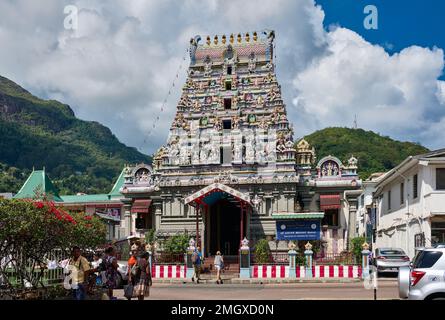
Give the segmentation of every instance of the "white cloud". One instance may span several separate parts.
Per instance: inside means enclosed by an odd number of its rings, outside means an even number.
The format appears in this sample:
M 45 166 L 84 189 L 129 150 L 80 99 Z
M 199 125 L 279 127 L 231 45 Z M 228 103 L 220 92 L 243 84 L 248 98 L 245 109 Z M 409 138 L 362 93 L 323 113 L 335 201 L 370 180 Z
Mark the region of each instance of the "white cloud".
M 339 28 L 328 31 L 323 30 L 324 11 L 311 0 L 247 1 L 190 0 L 144 1 L 48 0 L 40 5 L 24 1 L 0 2 L 0 74 L 18 82 L 34 93 L 49 98 L 56 98 L 71 105 L 79 117 L 100 122 L 108 126 L 125 143 L 152 152 L 165 142 L 185 77 L 189 61 L 186 52 L 189 39 L 196 34 L 206 35 L 269 29 L 276 30 L 277 71 L 290 119 L 295 125 L 296 137 L 329 125 L 351 125 L 354 112 L 359 115 L 359 124 L 366 128 L 404 139 L 420 141 L 429 146 L 436 146 L 443 126 L 445 84 L 436 81 L 443 69 L 443 53 L 441 49 L 408 48 L 390 57 L 380 46 L 373 46 L 350 30 Z M 75 32 L 63 30 L 63 7 L 69 3 L 79 7 L 79 29 Z M 174 78 L 176 82 L 164 113 L 160 109 Z M 143 142 L 157 115 L 159 115 L 156 133 Z M 176 73 L 182 61 L 182 67 L 176 80 Z
M 444 96 L 438 88 L 443 88 L 443 82 L 437 80 L 444 67 L 444 57 L 443 50 L 436 48 L 430 49 L 414 46 L 407 48 L 396 54 L 390 55 L 380 46 L 370 44 L 353 31 L 343 28 L 336 28 L 327 34 L 328 54 L 318 59 L 295 77 L 294 86 L 298 92 L 298 98 L 293 101 L 294 107 L 302 112 L 302 116 L 296 122 L 302 130 L 307 132 L 324 126 L 351 126 L 356 113 L 361 127 L 395 137 L 402 140 L 420 141 L 430 147 L 439 147 L 444 145 L 444 134 L 432 135 L 427 133 L 432 130 L 444 129 L 443 124 L 445 117 L 445 106 L 441 105 Z

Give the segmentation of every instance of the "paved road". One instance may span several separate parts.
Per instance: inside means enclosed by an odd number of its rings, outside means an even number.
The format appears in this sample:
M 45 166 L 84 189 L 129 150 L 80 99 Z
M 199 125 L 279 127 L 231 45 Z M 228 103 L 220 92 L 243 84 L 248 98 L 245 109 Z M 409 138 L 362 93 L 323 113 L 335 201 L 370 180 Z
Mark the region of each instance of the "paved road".
M 258 300 L 267 299 L 282 300 L 319 299 L 366 300 L 370 300 L 374 299 L 374 291 L 365 289 L 363 283 L 357 283 L 307 283 L 285 284 L 248 285 L 236 284 L 226 284 L 222 285 L 210 284 L 165 284 L 155 283 L 151 289 L 149 299 L 160 300 L 174 300 L 187 299 L 210 300 L 230 300 L 235 299 Z M 385 279 L 380 281 L 377 295 L 377 299 L 398 299 L 398 294 L 397 281 L 394 279 Z M 117 290 L 115 295 L 123 300 L 123 290 Z

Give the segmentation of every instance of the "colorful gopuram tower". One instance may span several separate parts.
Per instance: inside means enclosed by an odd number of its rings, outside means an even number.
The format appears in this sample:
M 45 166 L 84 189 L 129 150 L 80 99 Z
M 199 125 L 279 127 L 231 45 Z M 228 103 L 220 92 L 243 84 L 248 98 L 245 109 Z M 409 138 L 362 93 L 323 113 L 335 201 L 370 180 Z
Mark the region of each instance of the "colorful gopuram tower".
M 162 173 L 167 182 L 173 178 L 186 183 L 191 179 L 205 179 L 202 174 L 207 173 L 220 176 L 232 175 L 232 179 L 262 178 L 266 179 L 295 178 L 295 153 L 292 128 L 288 122 L 285 106 L 281 94 L 281 89 L 274 71 L 273 51 L 274 31 L 258 32 L 207 37 L 202 45 L 200 36 L 190 39 L 190 64 L 187 81 L 183 88 L 167 144 L 159 149 L 154 158 L 154 166 L 157 172 Z M 175 175 L 180 170 L 181 178 Z
M 150 229 L 155 229 L 159 239 L 185 232 L 196 240 L 207 257 L 218 251 L 227 256 L 237 256 L 241 241 L 245 236 L 254 245 L 258 239 L 268 239 L 272 249 L 287 251 L 286 227 L 309 231 L 313 240 L 320 239 L 322 219 L 328 211 L 328 223 L 334 222 L 339 225 L 322 231 L 329 244 L 325 250 L 340 250 L 347 241 L 345 232 L 349 214 L 342 213 L 341 194 L 345 189 L 358 188 L 356 167 L 346 167 L 336 158 L 324 158 L 315 166 L 315 151 L 304 139 L 294 148 L 293 130 L 287 118 L 286 109 L 275 71 L 274 56 L 275 32 L 268 30 L 260 32 L 253 32 L 201 37 L 197 36 L 190 40 L 190 62 L 187 79 L 182 91 L 166 144 L 159 148 L 154 157 L 152 166 L 145 164 L 125 167 L 124 182 L 121 191 L 124 197 L 124 214 L 121 225 L 128 235 L 141 236 Z M 339 237 L 343 242 L 336 242 Z

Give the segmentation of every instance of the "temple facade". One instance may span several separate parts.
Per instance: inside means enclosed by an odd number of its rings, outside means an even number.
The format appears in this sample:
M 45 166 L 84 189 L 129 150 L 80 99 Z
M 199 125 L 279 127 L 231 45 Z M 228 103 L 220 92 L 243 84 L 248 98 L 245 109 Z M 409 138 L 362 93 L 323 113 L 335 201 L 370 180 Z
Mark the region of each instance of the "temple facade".
M 190 66 L 166 144 L 155 153 L 152 165 L 144 164 L 126 166 L 123 172 L 123 182 L 120 189 L 123 212 L 121 219 L 121 234 L 141 236 L 150 229 L 155 229 L 159 238 L 166 238 L 174 234 L 186 232 L 197 240 L 206 255 L 212 255 L 218 250 L 227 255 L 237 255 L 241 240 L 245 237 L 253 243 L 262 238 L 268 239 L 273 250 L 287 250 L 288 236 L 286 228 L 299 226 L 312 228 L 321 240 L 324 253 L 339 253 L 347 248 L 348 239 L 354 232 L 358 190 L 362 184 L 357 175 L 357 159 L 352 157 L 344 162 L 332 155 L 317 161 L 315 149 L 303 138 L 295 145 L 293 128 L 287 119 L 286 108 L 275 72 L 273 53 L 275 35 L 273 31 L 266 31 L 201 38 L 197 36 L 190 40 Z

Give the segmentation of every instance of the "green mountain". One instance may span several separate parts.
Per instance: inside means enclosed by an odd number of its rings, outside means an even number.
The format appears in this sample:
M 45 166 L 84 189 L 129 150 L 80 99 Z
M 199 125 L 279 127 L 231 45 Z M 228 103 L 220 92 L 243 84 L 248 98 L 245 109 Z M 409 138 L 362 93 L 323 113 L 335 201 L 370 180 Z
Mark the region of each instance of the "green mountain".
M 151 158 L 139 152 L 134 148 L 128 147 L 119 141 L 108 128 L 96 122 L 84 121 L 76 118 L 73 111 L 69 106 L 53 100 L 43 100 L 33 95 L 12 81 L 0 76 L 0 192 L 17 192 L 33 168 L 40 169 L 44 167 L 61 194 L 84 192 L 89 194 L 108 192 L 119 175 L 125 163 L 151 162 Z
M 337 157 L 342 161 L 346 161 L 352 154 L 358 159 L 359 173 L 361 178 L 366 179 L 371 173 L 388 171 L 397 165 L 407 157 L 411 155 L 421 154 L 430 151 L 418 143 L 396 141 L 386 136 L 382 136 L 371 131 L 366 131 L 362 129 L 356 129 L 335 127 L 332 127 L 314 132 L 304 138 L 315 148 L 318 160 L 327 155 L 332 155 Z
M 13 82 L 0 76 L 0 192 L 17 192 L 31 172 L 33 167 L 40 169 L 44 167 L 61 195 L 83 192 L 90 194 L 108 192 L 119 175 L 125 163 L 151 162 L 151 158 L 121 143 L 108 128 L 98 123 L 77 119 L 69 106 L 53 100 L 43 100 L 34 96 Z M 328 128 L 312 133 L 304 138 L 316 149 L 318 159 L 328 155 L 334 155 L 344 162 L 353 154 L 359 161 L 359 174 L 364 179 L 374 172 L 386 171 L 394 167 L 408 156 L 428 152 L 428 149 L 416 143 L 396 141 L 388 137 L 360 129 L 340 128 Z

